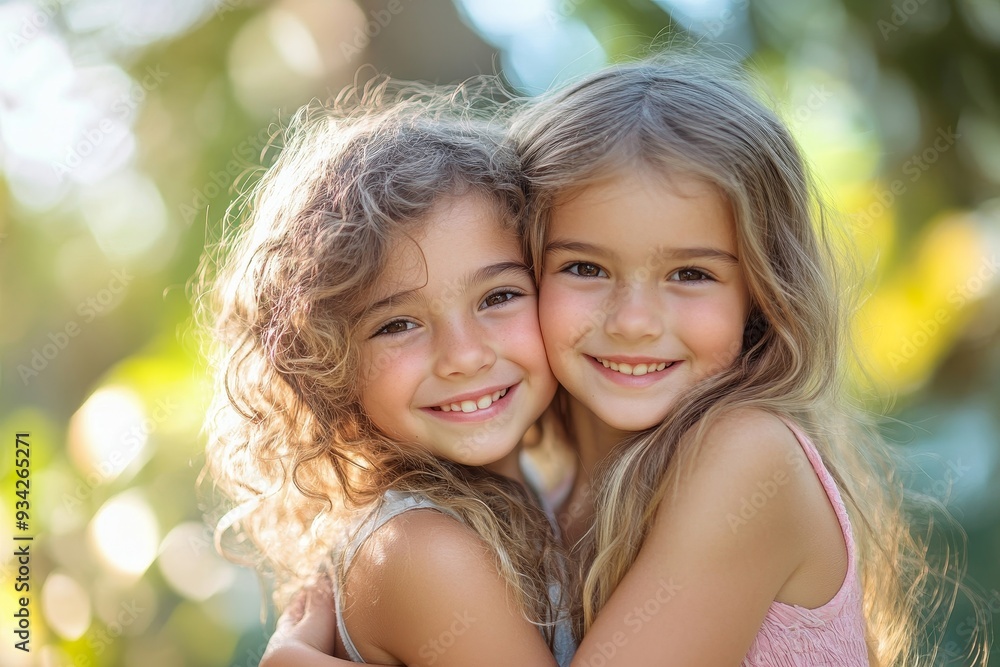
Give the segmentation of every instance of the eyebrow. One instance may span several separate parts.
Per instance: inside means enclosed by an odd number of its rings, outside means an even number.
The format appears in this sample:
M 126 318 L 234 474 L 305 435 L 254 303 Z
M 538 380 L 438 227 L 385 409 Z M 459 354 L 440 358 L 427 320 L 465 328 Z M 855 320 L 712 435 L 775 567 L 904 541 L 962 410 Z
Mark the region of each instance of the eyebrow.
M 667 259 L 681 260 L 702 259 L 712 259 L 735 265 L 739 264 L 739 260 L 734 254 L 717 248 L 709 247 L 693 247 L 689 248 L 674 248 L 658 252 L 658 255 Z
M 544 250 L 544 256 L 554 252 L 576 252 L 597 254 L 607 256 L 614 257 L 615 253 L 606 248 L 592 244 L 576 241 L 554 240 L 547 243 Z
M 661 250 L 655 253 L 657 257 L 670 260 L 712 259 L 735 265 L 739 263 L 738 257 L 731 253 L 714 247 L 689 247 L 685 248 L 672 248 Z M 544 255 L 555 252 L 577 252 L 594 254 L 614 259 L 618 255 L 606 247 L 576 241 L 555 240 L 548 243 L 545 248 Z
M 463 291 L 473 286 L 487 282 L 508 273 L 516 273 L 528 278 L 534 283 L 533 276 L 527 265 L 522 262 L 500 262 L 482 267 L 464 277 L 454 286 L 448 286 L 450 292 Z M 421 286 L 392 294 L 376 302 L 365 311 L 365 317 L 373 317 L 388 309 L 417 301 L 419 293 L 423 286 Z

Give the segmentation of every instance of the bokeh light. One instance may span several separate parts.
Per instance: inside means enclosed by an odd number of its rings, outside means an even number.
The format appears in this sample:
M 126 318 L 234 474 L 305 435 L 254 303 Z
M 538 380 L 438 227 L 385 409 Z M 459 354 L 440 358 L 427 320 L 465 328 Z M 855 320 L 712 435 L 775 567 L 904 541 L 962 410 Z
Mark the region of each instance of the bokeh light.
M 91 485 L 105 484 L 115 479 L 133 463 L 142 461 L 152 423 L 146 416 L 141 399 L 128 388 L 117 386 L 107 386 L 93 393 L 70 420 L 69 451 L 73 460 Z
M 89 535 L 92 547 L 107 566 L 124 575 L 136 577 L 144 573 L 156 557 L 159 540 L 159 530 L 157 520 L 147 501 L 138 490 L 129 490 L 110 499 L 98 510 L 89 526 Z
M 215 551 L 214 543 L 204 523 L 186 522 L 173 528 L 164 539 L 159 548 L 158 566 L 167 582 L 181 595 L 191 600 L 200 601 L 207 599 L 231 586 L 235 580 L 235 567 L 223 560 Z
M 57 571 L 50 574 L 42 587 L 41 600 L 42 610 L 50 627 L 63 638 L 71 641 L 80 638 L 89 626 L 91 621 L 91 607 L 87 591 L 70 576 Z

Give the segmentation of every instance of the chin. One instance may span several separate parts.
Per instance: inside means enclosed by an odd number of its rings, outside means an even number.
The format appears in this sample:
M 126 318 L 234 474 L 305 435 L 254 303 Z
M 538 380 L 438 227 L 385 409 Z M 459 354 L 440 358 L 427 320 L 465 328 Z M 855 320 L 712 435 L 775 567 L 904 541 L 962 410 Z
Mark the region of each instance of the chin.
M 648 415 L 650 414 L 636 415 L 624 415 L 618 413 L 613 415 L 608 415 L 604 421 L 613 428 L 620 431 L 635 432 L 644 431 L 659 425 L 666 414 Z

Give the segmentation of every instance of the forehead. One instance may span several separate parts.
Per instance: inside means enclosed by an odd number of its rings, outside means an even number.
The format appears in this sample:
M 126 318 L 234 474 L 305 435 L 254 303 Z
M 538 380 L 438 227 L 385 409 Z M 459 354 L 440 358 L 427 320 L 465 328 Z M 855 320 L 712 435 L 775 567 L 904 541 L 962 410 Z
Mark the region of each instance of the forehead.
M 611 176 L 592 183 L 556 200 L 549 217 L 548 243 L 583 236 L 591 240 L 598 238 L 610 246 L 638 246 L 652 250 L 659 246 L 676 246 L 692 243 L 717 245 L 731 251 L 735 248 L 735 227 L 730 204 L 717 187 L 704 179 L 678 173 L 662 174 L 646 169 L 627 169 L 614 172 Z
M 397 231 L 390 240 L 389 249 L 382 275 L 375 290 L 375 300 L 402 289 L 414 289 L 426 283 L 457 281 L 460 274 L 497 262 L 523 261 L 520 242 L 513 224 L 501 214 L 499 206 L 482 195 L 471 193 L 444 198 L 433 207 L 428 214 L 403 231 Z

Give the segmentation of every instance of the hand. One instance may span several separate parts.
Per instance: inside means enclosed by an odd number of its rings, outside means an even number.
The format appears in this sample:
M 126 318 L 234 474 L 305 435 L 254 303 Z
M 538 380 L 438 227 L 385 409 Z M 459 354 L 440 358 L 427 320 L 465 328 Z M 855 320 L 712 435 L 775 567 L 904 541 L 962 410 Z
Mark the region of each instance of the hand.
M 278 620 L 276 629 L 269 641 L 261 662 L 261 667 L 293 667 L 330 666 L 350 664 L 331 657 L 336 649 L 336 626 L 335 605 L 332 584 L 328 577 L 324 576 L 313 585 L 298 592 Z

